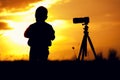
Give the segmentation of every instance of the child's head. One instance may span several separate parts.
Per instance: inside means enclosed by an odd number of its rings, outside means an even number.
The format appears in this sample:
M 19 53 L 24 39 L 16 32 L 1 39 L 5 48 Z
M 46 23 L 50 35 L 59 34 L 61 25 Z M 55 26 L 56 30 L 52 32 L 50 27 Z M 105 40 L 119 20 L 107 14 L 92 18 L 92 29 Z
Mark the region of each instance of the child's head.
M 35 15 L 36 21 L 45 21 L 47 18 L 48 11 L 45 7 L 41 6 L 37 8 L 36 11 Z

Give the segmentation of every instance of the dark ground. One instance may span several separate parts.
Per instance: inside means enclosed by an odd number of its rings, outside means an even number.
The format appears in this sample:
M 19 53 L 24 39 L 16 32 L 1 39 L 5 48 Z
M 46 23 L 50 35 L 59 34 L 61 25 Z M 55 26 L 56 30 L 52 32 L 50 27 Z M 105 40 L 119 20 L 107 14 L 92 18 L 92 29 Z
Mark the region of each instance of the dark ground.
M 8 61 L 0 62 L 0 70 L 3 76 L 4 75 L 9 75 L 11 78 L 11 74 L 13 77 L 16 76 L 19 78 L 24 77 L 22 76 L 29 78 L 34 78 L 33 80 L 37 80 L 35 78 L 40 78 L 40 80 L 47 80 L 49 78 L 50 80 L 55 79 L 55 80 L 60 79 L 60 80 L 63 79 L 63 80 L 65 79 L 69 80 L 68 79 L 72 80 L 71 79 L 75 80 L 78 79 L 85 79 L 85 80 L 89 78 L 90 80 L 93 79 L 97 80 L 100 79 L 104 80 L 105 79 L 109 80 L 107 79 L 119 80 L 120 78 L 120 61 L 118 60 L 96 60 L 92 61 L 82 61 L 84 62 L 78 61 L 49 61 L 45 63 L 31 63 L 28 61 L 18 61 L 10 62 Z M 5 76 L 4 78 L 6 78 Z

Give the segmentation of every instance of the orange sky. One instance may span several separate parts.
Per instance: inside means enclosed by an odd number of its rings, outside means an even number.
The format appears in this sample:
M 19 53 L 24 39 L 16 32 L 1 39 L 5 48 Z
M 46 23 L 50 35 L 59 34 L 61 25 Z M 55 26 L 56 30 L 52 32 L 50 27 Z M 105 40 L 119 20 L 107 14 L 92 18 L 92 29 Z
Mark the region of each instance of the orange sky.
M 35 22 L 34 15 L 34 13 L 37 7 L 42 5 L 48 8 L 49 12 L 47 22 L 49 22 L 53 27 L 56 32 L 56 38 L 53 42 L 53 44 L 50 48 L 50 52 L 49 59 L 52 60 L 57 60 L 74 59 L 77 57 L 83 36 L 83 26 L 80 24 L 73 24 L 73 21 L 72 21 L 74 17 L 80 17 L 89 16 L 90 18 L 89 29 L 89 33 L 94 46 L 97 53 L 103 52 L 104 57 L 107 57 L 109 48 L 110 49 L 114 49 L 118 52 L 118 56 L 120 56 L 120 35 L 119 37 L 120 31 L 120 13 L 119 8 L 120 0 L 99 0 L 101 1 L 95 0 L 45 0 L 19 0 L 21 1 L 13 0 L 0 0 L 0 51 L 0 60 L 28 60 L 29 52 L 29 47 L 27 44 L 27 40 L 28 39 L 24 38 L 23 34 L 25 30 L 31 23 Z M 88 52 L 90 56 L 94 55 L 90 53 L 91 50 L 88 45 Z M 75 50 L 72 50 L 73 45 L 75 48 Z M 92 57 L 87 57 L 90 58 Z

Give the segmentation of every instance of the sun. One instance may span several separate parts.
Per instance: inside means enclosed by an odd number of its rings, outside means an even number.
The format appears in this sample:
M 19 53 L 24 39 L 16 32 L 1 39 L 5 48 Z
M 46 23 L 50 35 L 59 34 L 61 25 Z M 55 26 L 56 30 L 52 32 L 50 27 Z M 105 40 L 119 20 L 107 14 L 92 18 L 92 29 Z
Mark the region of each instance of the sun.
M 17 44 L 25 45 L 27 41 L 27 38 L 24 37 L 24 32 L 26 28 L 27 28 L 29 23 L 23 22 L 19 22 L 7 21 L 10 27 L 12 27 L 12 30 L 9 30 L 5 32 L 4 36 L 5 36 L 9 37 L 10 41 L 11 41 Z

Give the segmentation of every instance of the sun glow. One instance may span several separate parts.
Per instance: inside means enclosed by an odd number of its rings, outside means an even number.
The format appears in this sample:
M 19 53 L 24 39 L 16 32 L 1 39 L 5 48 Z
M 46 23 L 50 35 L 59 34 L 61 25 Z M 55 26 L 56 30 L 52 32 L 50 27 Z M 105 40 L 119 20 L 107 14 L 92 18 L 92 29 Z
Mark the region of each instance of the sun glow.
M 10 40 L 17 44 L 21 44 L 22 45 L 26 44 L 27 39 L 25 38 L 24 37 L 24 32 L 29 23 L 23 22 L 22 23 L 18 22 L 7 21 L 10 27 L 12 27 L 12 30 L 6 31 L 4 35 L 4 36 L 8 36 Z

